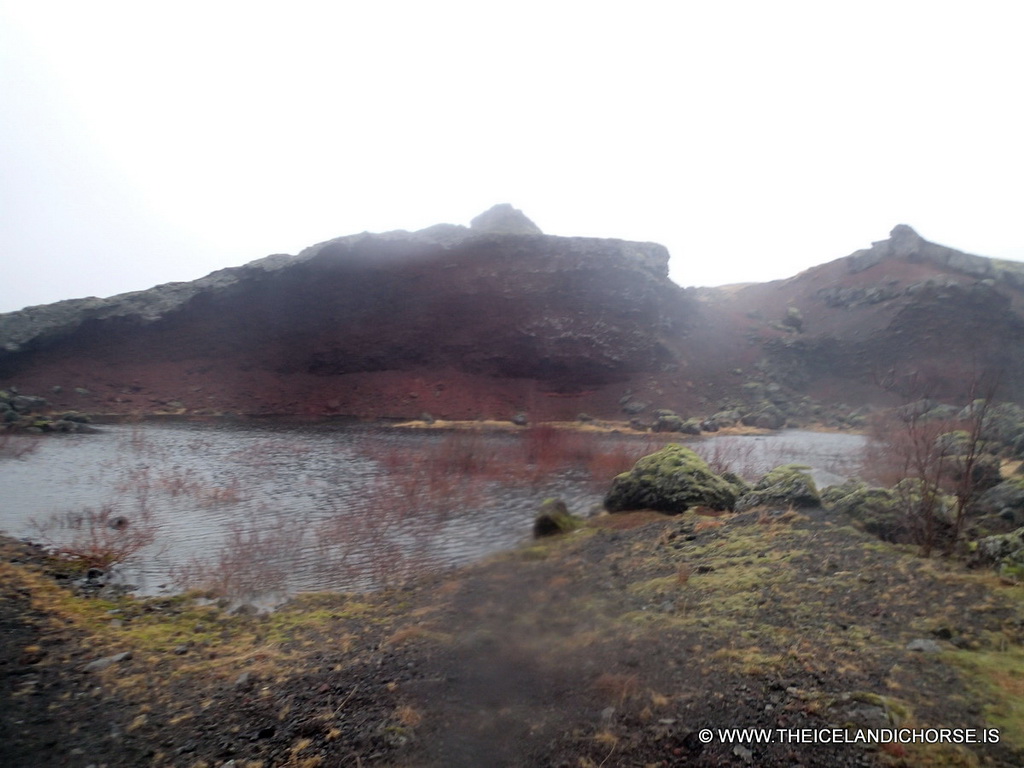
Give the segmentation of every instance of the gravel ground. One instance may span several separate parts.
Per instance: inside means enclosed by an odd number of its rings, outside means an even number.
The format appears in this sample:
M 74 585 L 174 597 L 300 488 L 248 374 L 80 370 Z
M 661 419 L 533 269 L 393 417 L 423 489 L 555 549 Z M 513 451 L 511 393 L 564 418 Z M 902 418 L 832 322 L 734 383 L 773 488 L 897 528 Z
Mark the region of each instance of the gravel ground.
M 83 594 L 74 576 L 32 547 L 5 539 L 0 547 L 0 764 L 14 766 L 179 766 L 183 767 L 360 766 L 1020 766 L 1024 761 L 1020 714 L 1024 705 L 1024 590 L 953 562 L 920 559 L 910 551 L 880 543 L 823 512 L 757 512 L 715 518 L 637 513 L 599 518 L 583 531 L 523 548 L 480 564 L 367 595 L 304 595 L 270 615 L 259 615 L 195 596 L 159 600 Z M 962 745 L 795 743 L 803 729 L 948 728 L 998 729 L 1000 742 Z M 717 733 L 726 728 L 770 728 L 772 743 Z

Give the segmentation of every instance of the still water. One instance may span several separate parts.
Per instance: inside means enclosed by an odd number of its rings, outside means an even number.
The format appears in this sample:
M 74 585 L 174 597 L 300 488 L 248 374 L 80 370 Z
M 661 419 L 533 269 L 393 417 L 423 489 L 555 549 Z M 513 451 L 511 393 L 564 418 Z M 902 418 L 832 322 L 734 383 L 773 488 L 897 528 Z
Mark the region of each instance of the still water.
M 301 591 L 366 589 L 392 582 L 420 569 L 457 566 L 516 545 L 529 537 L 535 512 L 545 497 L 560 496 L 579 515 L 597 510 L 612 476 L 659 446 L 653 439 L 626 435 L 536 432 L 496 433 L 421 431 L 330 425 L 145 423 L 103 426 L 98 434 L 38 438 L 37 449 L 23 457 L 1 459 L 0 532 L 54 544 L 103 545 L 133 531 L 145 545 L 120 569 L 117 577 L 143 594 L 158 594 L 188 587 L 216 587 L 245 599 L 279 597 Z M 820 487 L 854 474 L 865 440 L 857 435 L 790 431 L 772 435 L 710 437 L 689 443 L 711 461 L 752 478 L 783 462 L 811 466 Z

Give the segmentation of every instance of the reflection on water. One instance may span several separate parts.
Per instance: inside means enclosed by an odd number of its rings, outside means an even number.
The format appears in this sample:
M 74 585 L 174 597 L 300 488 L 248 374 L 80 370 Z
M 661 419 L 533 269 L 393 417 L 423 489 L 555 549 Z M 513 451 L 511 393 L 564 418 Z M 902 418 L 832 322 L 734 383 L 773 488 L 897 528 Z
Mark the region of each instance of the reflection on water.
M 213 586 L 239 595 L 367 588 L 394 581 L 420 568 L 455 566 L 516 545 L 530 535 L 533 517 L 543 498 L 561 496 L 574 512 L 586 514 L 597 508 L 612 476 L 658 446 L 651 438 L 529 430 L 517 433 L 455 433 L 325 425 L 146 424 L 106 426 L 100 434 L 56 436 L 39 441 L 40 449 L 21 459 L 4 461 L 0 529 L 13 536 L 58 540 L 73 534 L 54 526 L 54 520 L 103 512 L 105 525 L 117 517 L 153 529 L 154 541 L 121 570 L 123 578 L 151 595 L 189 585 Z M 708 438 L 692 443 L 716 466 L 754 477 L 783 462 L 813 466 L 819 486 L 853 474 L 864 439 L 855 435 L 793 432 L 753 437 L 728 436 Z

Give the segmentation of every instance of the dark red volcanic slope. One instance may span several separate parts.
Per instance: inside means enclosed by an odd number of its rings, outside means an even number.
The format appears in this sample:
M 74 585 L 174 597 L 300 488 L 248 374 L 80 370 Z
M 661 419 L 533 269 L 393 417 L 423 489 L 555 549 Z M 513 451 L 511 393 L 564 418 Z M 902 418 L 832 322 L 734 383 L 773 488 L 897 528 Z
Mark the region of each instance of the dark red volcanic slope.
M 968 396 L 970 384 L 982 374 L 995 374 L 1000 382 L 1000 396 L 1006 399 L 1024 400 L 1024 265 L 970 255 L 922 240 L 911 228 L 901 224 L 892 231 L 890 238 L 844 258 L 816 267 L 789 279 L 737 288 L 719 306 L 731 308 L 733 318 L 742 315 L 742 334 L 756 342 L 759 365 L 771 378 L 824 402 L 842 400 L 852 404 L 885 400 L 883 387 L 900 388 L 900 381 L 915 375 L 927 381 L 932 395 L 958 402 Z M 797 312 L 799 332 L 786 324 L 786 315 Z
M 171 285 L 107 300 L 64 302 L 0 316 L 0 337 L 8 345 L 0 360 L 0 383 L 47 395 L 56 406 L 118 412 L 184 409 L 194 413 L 298 414 L 415 417 L 424 412 L 447 418 L 509 417 L 524 410 L 539 418 L 574 418 L 583 409 L 618 414 L 618 400 L 639 376 L 662 373 L 677 365 L 677 341 L 688 322 L 692 302 L 667 277 L 668 252 L 656 244 L 472 230 L 444 225 L 419 232 L 345 237 L 315 246 L 296 257 L 272 257 L 187 284 Z
M 581 412 L 622 419 L 624 398 L 688 415 L 707 415 L 727 407 L 763 407 L 766 396 L 784 411 L 805 397 L 853 406 L 887 399 L 880 385 L 917 371 L 940 383 L 931 394 L 958 400 L 974 370 L 1000 370 L 1004 397 L 1024 401 L 1024 270 L 1021 265 L 972 256 L 923 241 L 908 227 L 897 227 L 888 241 L 783 281 L 723 289 L 683 290 L 667 279 L 668 252 L 653 243 L 543 236 L 526 218 L 506 207 L 471 229 L 444 224 L 420 232 L 353 235 L 313 246 L 297 256 L 274 256 L 196 280 L 105 299 L 80 299 L 0 315 L 0 385 L 49 397 L 55 407 L 112 413 L 153 412 L 332 415 L 365 417 L 507 418 L 524 410 L 534 419 L 573 419 Z

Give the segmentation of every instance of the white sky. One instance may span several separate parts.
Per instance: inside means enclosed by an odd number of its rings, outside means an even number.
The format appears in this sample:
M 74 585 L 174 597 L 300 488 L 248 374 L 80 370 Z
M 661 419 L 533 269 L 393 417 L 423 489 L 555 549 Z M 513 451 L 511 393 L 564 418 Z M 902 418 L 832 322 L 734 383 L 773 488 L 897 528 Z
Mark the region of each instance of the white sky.
M 671 249 L 673 278 L 683 286 L 782 278 L 866 246 L 906 222 L 928 239 L 978 254 L 1024 259 L 1024 2 L 1002 1 L 677 0 L 673 2 L 471 1 L 196 2 L 0 0 L 0 312 L 62 299 L 142 289 L 361 231 L 421 228 L 439 222 L 464 223 L 496 202 L 511 202 L 550 234 L 653 240 Z

